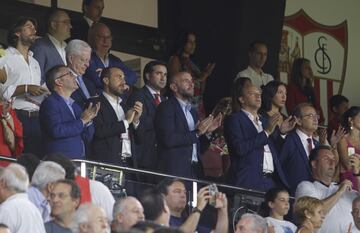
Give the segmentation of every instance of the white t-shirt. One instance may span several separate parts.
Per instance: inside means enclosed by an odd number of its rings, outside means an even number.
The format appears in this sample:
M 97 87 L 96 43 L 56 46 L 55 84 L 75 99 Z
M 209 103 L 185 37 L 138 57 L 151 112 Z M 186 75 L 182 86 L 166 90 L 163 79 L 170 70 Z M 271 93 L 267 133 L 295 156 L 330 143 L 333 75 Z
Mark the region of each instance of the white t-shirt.
M 270 217 L 266 217 L 267 224 L 270 226 L 274 226 L 275 233 L 295 233 L 297 229 L 297 227 L 291 222 L 285 220 L 281 220 Z
M 353 223 L 352 228 L 350 233 L 360 233 L 360 231 Z
M 266 84 L 274 79 L 271 74 L 263 73 L 259 74 L 253 69 L 249 66 L 244 70 L 238 73 L 234 81 L 239 78 L 242 77 L 247 77 L 251 79 L 252 83 L 253 84 L 259 88 L 262 86 L 266 85 Z
M 354 224 L 353 222 L 353 218 L 351 214 L 352 208 L 352 202 L 358 195 L 357 191 L 351 190 L 353 191 L 347 191 L 343 194 L 335 205 L 331 209 L 325 217 L 324 221 L 321 227 L 317 232 L 318 233 L 347 232 L 350 223 Z M 306 181 L 302 181 L 298 186 L 295 195 L 296 199 L 303 196 L 309 196 L 317 198 L 321 200 L 325 199 L 337 191 L 339 187 L 337 184 L 333 183 L 328 187 L 318 181 L 312 182 Z
M 16 233 L 45 233 L 45 229 L 43 221 L 39 211 L 35 205 L 29 201 L 26 193 L 19 193 L 11 196 L 3 202 L 0 206 L 0 222 L 8 226 L 11 232 Z

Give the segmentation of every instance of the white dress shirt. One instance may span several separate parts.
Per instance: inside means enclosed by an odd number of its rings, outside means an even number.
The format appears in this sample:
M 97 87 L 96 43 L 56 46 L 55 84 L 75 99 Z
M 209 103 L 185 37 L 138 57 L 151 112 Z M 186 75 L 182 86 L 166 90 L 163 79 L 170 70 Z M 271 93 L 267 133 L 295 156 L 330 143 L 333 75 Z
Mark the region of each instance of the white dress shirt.
M 67 64 L 66 57 L 65 47 L 66 49 L 67 43 L 64 41 L 58 41 L 56 38 L 49 34 L 47 34 L 50 40 L 53 44 L 61 57 L 66 67 Z
M 309 144 L 307 140 L 309 138 L 313 139 L 312 140 L 312 148 L 315 148 L 314 142 L 314 138 L 312 137 L 310 137 L 298 129 L 296 129 L 296 132 L 299 137 L 306 152 L 308 158 L 310 154 L 310 150 L 309 152 L 308 147 Z
M 263 73 L 263 72 L 259 74 L 253 69 L 249 66 L 244 70 L 238 73 L 234 81 L 241 77 L 247 77 L 251 79 L 252 83 L 253 84 L 259 88 L 262 86 L 266 85 L 266 84 L 274 79 L 271 74 Z

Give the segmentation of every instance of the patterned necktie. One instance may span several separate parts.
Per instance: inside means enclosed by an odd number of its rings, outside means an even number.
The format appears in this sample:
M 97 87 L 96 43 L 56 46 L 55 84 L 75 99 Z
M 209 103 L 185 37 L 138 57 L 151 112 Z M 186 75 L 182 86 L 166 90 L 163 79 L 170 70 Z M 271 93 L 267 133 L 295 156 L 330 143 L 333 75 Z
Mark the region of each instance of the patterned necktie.
M 161 103 L 160 94 L 156 93 L 155 95 L 154 93 L 154 102 L 156 106 L 160 104 Z
M 312 142 L 312 138 L 307 138 L 308 146 L 308 151 L 310 155 L 312 148 L 313 150 Z

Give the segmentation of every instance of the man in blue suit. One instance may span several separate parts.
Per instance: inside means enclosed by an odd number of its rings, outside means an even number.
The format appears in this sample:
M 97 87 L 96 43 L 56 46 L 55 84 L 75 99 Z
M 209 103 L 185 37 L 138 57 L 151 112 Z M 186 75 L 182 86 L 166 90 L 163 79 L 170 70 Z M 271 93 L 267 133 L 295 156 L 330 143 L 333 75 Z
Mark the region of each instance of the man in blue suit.
M 302 103 L 297 106 L 294 110 L 293 114 L 296 118 L 296 130 L 292 131 L 288 136 L 287 134 L 281 153 L 280 160 L 284 171 L 287 176 L 287 179 L 290 186 L 290 194 L 294 195 L 298 184 L 303 181 L 312 181 L 312 176 L 311 169 L 309 163 L 309 157 L 310 151 L 314 148 L 319 145 L 319 142 L 314 138 L 314 134 L 318 127 L 318 123 L 319 117 L 315 109 L 311 104 L 307 103 Z
M 41 72 L 41 84 L 45 83 L 45 75 L 48 70 L 57 65 L 66 65 L 66 55 L 65 50 L 66 44 L 65 40 L 70 37 L 71 24 L 71 20 L 66 12 L 62 10 L 57 10 L 51 14 L 48 23 L 48 33 L 44 37 L 37 40 L 34 45 L 30 48 L 34 53 L 34 57 L 38 62 L 40 66 Z
M 137 74 L 132 70 L 125 66 L 121 59 L 113 55 L 109 52 L 112 46 L 112 37 L 110 29 L 106 25 L 102 23 L 96 23 L 92 25 L 89 31 L 89 44 L 93 49 L 90 60 L 89 67 L 86 71 L 84 77 L 92 81 L 97 89 L 103 89 L 103 84 L 100 78 L 101 71 L 106 67 L 117 67 L 121 69 L 125 74 L 125 80 L 127 85 L 132 86 L 136 83 L 137 79 Z
M 143 110 L 139 126 L 138 137 L 142 137 L 137 144 L 138 150 L 138 164 L 139 168 L 143 168 L 151 170 L 156 170 L 158 161 L 157 152 L 157 144 L 154 126 L 154 120 L 157 106 L 166 99 L 161 94 L 161 92 L 166 85 L 167 79 L 167 68 L 165 63 L 158 61 L 151 61 L 144 67 L 143 76 L 145 84 L 143 88 L 139 89 L 130 96 L 127 102 L 130 106 L 133 106 L 137 100 L 143 104 Z
M 91 141 L 94 133 L 94 126 L 92 125 L 92 121 L 99 111 L 100 105 L 93 106 L 91 105 L 84 111 L 72 100 L 70 96 L 78 87 L 75 77 L 69 68 L 60 65 L 53 68 L 47 73 L 46 82 L 49 89 L 52 93 L 48 98 L 43 101 L 40 107 L 39 119 L 43 137 L 43 143 L 46 154 L 53 153 L 60 153 L 72 159 L 77 158 L 84 158 L 86 145 Z
M 242 82 L 242 79 L 238 79 L 235 83 L 234 90 L 233 101 L 235 105 L 239 105 L 238 110 L 231 115 L 225 120 L 224 129 L 224 135 L 228 145 L 231 158 L 231 168 L 230 172 L 231 182 L 238 187 L 253 189 L 260 191 L 266 191 L 272 187 L 287 186 L 287 182 L 281 166 L 278 157 L 271 135 L 278 124 L 280 127 L 280 131 L 284 134 L 291 129 L 291 125 L 289 121 L 284 121 L 280 126 L 281 115 L 276 113 L 270 118 L 267 124 L 263 126 L 264 122 L 263 118 L 257 114 L 258 110 L 261 105 L 261 94 L 258 88 L 250 82 Z
M 202 175 L 202 171 L 199 158 L 200 154 L 200 150 L 199 137 L 211 132 L 220 126 L 222 118 L 221 114 L 216 118 L 210 115 L 199 123 L 196 111 L 191 104 L 191 100 L 194 94 L 194 87 L 193 80 L 190 74 L 186 72 L 180 72 L 170 77 L 170 88 L 174 95 L 167 100 L 162 102 L 157 109 L 155 117 L 155 130 L 158 143 L 159 169 L 163 172 L 179 176 L 197 178 Z

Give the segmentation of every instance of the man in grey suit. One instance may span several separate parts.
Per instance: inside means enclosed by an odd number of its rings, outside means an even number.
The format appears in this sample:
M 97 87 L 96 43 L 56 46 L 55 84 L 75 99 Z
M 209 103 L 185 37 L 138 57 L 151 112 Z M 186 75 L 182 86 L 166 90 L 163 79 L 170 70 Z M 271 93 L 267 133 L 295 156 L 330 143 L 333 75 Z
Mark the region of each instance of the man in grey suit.
M 30 49 L 34 52 L 34 57 L 38 62 L 40 66 L 41 70 L 41 83 L 45 83 L 45 75 L 48 70 L 57 65 L 67 65 L 66 60 L 66 55 L 65 50 L 66 44 L 65 40 L 69 38 L 71 34 L 71 30 L 72 26 L 70 17 L 65 11 L 61 10 L 55 10 L 51 15 L 48 22 L 48 33 L 44 37 L 37 40 L 34 45 Z

